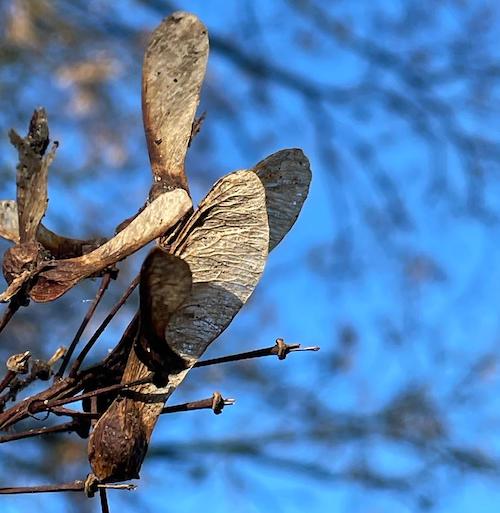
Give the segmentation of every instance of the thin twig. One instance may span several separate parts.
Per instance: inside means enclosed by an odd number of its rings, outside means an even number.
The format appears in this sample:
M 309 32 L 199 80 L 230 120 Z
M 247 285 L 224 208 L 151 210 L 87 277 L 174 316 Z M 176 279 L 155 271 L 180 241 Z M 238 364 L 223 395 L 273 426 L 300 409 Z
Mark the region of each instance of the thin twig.
M 69 374 L 72 378 L 75 376 L 88 353 L 91 349 L 97 340 L 106 328 L 118 311 L 123 305 L 139 283 L 140 275 L 136 276 L 118 302 L 114 306 L 94 334 L 89 340 L 75 360 Z
M 8 323 L 13 317 L 14 315 L 20 307 L 21 303 L 13 298 L 9 303 L 1 319 L 0 320 L 0 333 L 1 333 Z
M 201 400 L 169 406 L 162 409 L 161 414 L 165 414 L 206 409 L 212 409 L 217 414 L 221 412 L 224 407 L 235 404 L 235 399 L 224 399 L 219 393 L 215 393 L 212 397 Z M 52 432 L 66 431 L 73 430 L 67 428 L 74 428 L 79 425 L 76 423 L 68 423 L 50 428 L 43 428 L 36 430 L 31 430 L 13 435 L 0 436 L 0 443 L 2 443 L 22 438 L 26 438 Z M 59 416 L 67 416 L 79 419 L 98 419 L 102 415 L 96 411 L 89 412 L 70 409 L 62 406 L 54 406 L 44 405 L 47 411 Z M 82 396 L 68 399 L 80 400 Z
M 15 494 L 38 493 L 61 492 L 79 492 L 84 491 L 84 481 L 78 480 L 71 483 L 67 483 L 52 485 L 29 486 L 23 487 L 8 487 L 0 488 L 0 494 Z
M 48 409 L 49 412 L 59 416 L 69 416 L 75 418 L 99 419 L 99 414 L 95 412 L 89 412 L 70 409 L 59 406 L 55 406 L 57 407 L 52 407 Z
M 97 307 L 109 285 L 113 274 L 109 271 L 104 274 L 99 288 L 94 299 L 91 304 L 83 320 L 72 341 L 60 367 L 56 374 L 56 378 L 62 377 L 74 351 L 86 327 L 93 315 Z
M 224 399 L 219 393 L 215 393 L 212 397 L 206 399 L 175 405 L 164 407 L 160 413 L 163 414 L 207 409 L 212 409 L 217 414 L 221 412 L 224 407 L 235 404 L 235 399 Z
M 194 364 L 193 368 L 197 368 L 224 363 L 237 361 L 267 356 L 277 356 L 283 359 L 289 352 L 310 351 L 317 351 L 321 348 L 317 346 L 303 347 L 299 344 L 284 344 L 282 340 L 278 338 L 279 343 L 274 346 L 256 350 L 216 358 L 212 359 L 199 361 Z
M 8 386 L 16 376 L 18 374 L 11 370 L 8 370 L 6 374 L 3 379 L 0 383 L 0 392 L 3 392 L 7 386 Z
M 106 489 L 101 487 L 100 489 L 99 487 L 99 494 L 101 507 L 102 513 L 110 513 L 109 506 L 107 498 Z
M 32 429 L 25 431 L 0 436 L 0 444 L 3 443 L 24 439 L 51 433 L 70 432 L 74 431 L 79 424 L 73 421 L 50 427 L 45 426 L 41 428 L 36 429 Z
M 77 480 L 71 483 L 65 483 L 53 485 L 28 486 L 24 487 L 6 487 L 0 488 L 0 494 L 15 494 L 38 493 L 61 492 L 80 492 L 85 490 L 85 481 L 81 480 Z M 136 485 L 130 484 L 97 484 L 98 489 L 136 490 Z
M 120 383 L 108 386 L 75 396 L 65 398 L 51 401 L 34 401 L 30 410 L 31 413 L 35 413 L 51 409 L 52 408 L 94 397 L 100 395 L 118 391 L 126 390 L 131 387 L 152 382 L 152 375 L 126 383 Z

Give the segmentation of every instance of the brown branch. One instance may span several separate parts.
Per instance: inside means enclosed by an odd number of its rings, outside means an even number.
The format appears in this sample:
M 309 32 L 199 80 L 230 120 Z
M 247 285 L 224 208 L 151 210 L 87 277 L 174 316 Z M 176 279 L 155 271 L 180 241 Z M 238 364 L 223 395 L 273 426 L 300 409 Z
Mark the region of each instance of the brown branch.
M 27 399 L 0 415 L 0 428 L 4 429 L 31 415 L 45 411 L 71 403 L 109 393 L 122 391 L 134 386 L 151 382 L 152 375 L 126 383 L 119 383 L 111 385 L 78 395 L 73 395 L 95 380 L 103 370 L 103 366 L 96 366 L 74 377 L 58 381 L 48 389 L 32 397 Z M 280 357 L 286 356 L 289 352 L 306 351 L 316 351 L 320 348 L 315 346 L 309 347 L 302 347 L 298 344 L 286 344 L 279 338 L 278 343 L 274 346 L 258 350 L 231 355 L 197 362 L 193 368 L 198 368 L 217 364 L 273 355 Z
M 16 494 L 39 493 L 62 492 L 80 492 L 85 491 L 85 481 L 81 480 L 77 480 L 71 483 L 65 483 L 53 485 L 28 486 L 24 487 L 6 487 L 0 488 L 0 494 Z M 98 489 L 108 489 L 131 490 L 135 490 L 138 486 L 131 484 L 97 484 Z
M 97 307 L 109 285 L 112 277 L 112 271 L 107 271 L 103 277 L 99 288 L 83 320 L 72 341 L 60 367 L 56 374 L 56 378 L 62 377 L 67 366 L 84 330 L 95 312 Z
M 106 489 L 104 488 L 99 488 L 99 492 L 100 502 L 102 513 L 110 513 L 109 506 L 107 498 Z
M 311 351 L 317 351 L 321 348 L 317 346 L 303 347 L 299 344 L 285 344 L 283 339 L 277 339 L 276 345 L 274 346 L 252 351 L 225 356 L 212 359 L 199 361 L 194 364 L 193 368 L 206 367 L 204 366 L 216 365 L 222 363 L 233 362 L 267 356 L 278 356 L 279 359 L 285 359 L 288 353 L 292 352 Z
M 56 381 L 48 388 L 32 396 L 25 399 L 8 410 L 0 414 L 0 429 L 5 429 L 32 415 L 33 406 L 40 403 L 46 404 L 51 400 L 71 396 L 88 386 L 105 373 L 113 373 L 115 370 L 115 357 L 119 355 L 120 348 L 118 347 L 103 363 L 90 368 L 84 371 L 74 378 L 66 378 Z M 6 400 L 3 395 L 0 399 L 5 403 Z M 45 411 L 41 409 L 37 411 Z
M 32 402 L 29 411 L 32 414 L 52 409 L 52 408 L 94 397 L 116 391 L 120 391 L 127 390 L 128 388 L 143 384 L 150 383 L 152 379 L 151 375 L 146 377 L 125 383 L 120 383 L 104 387 L 85 393 L 79 395 L 50 401 L 48 400 L 43 401 L 37 400 Z
M 137 322 L 135 317 L 125 332 L 121 340 L 109 356 L 102 362 L 79 373 L 73 377 L 68 377 L 54 382 L 49 388 L 23 400 L 6 411 L 0 414 L 0 429 L 5 429 L 28 417 L 32 414 L 33 405 L 39 403 L 47 404 L 51 400 L 72 396 L 82 390 L 90 388 L 95 388 L 95 383 L 101 383 L 104 378 L 108 384 L 110 379 L 112 384 L 115 378 L 119 380 L 123 372 L 124 365 L 131 348 Z M 3 404 L 9 399 L 2 396 Z
M 78 422 L 73 421 L 49 427 L 45 426 L 40 428 L 35 429 L 31 429 L 24 431 L 0 436 L 0 444 L 38 436 L 48 434 L 66 432 L 78 431 L 78 428 L 81 424 Z
M 3 379 L 0 383 L 0 392 L 4 392 L 3 391 L 13 380 L 16 376 L 17 375 L 14 371 L 10 370 L 9 369 Z
M 13 299 L 8 305 L 1 319 L 0 320 L 0 333 L 1 333 L 8 323 L 13 317 L 21 305 L 21 303 L 13 298 Z
M 233 405 L 236 401 L 233 399 L 224 399 L 219 392 L 215 392 L 212 397 L 206 399 L 165 407 L 162 409 L 161 414 L 181 412 L 205 409 L 212 409 L 215 414 L 220 414 L 225 406 Z

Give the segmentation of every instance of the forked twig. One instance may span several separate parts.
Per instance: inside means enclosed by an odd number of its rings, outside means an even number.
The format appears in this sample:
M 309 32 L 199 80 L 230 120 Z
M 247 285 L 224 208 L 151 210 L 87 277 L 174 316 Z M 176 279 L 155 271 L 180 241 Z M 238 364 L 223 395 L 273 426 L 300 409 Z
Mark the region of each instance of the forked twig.
M 12 410 L 4 413 L 3 427 L 5 428 L 31 415 L 45 411 L 71 403 L 105 394 L 122 391 L 141 384 L 150 383 L 153 378 L 152 374 L 140 379 L 124 383 L 118 383 L 77 395 L 72 395 L 83 388 L 83 378 L 86 384 L 91 377 L 91 368 L 83 374 L 56 383 L 53 387 L 54 391 L 50 393 L 50 389 L 42 395 L 43 399 L 36 397 L 18 406 L 14 406 Z M 274 346 L 257 350 L 200 361 L 195 364 L 194 369 L 224 363 L 274 355 L 285 355 L 290 352 L 305 351 L 318 351 L 318 346 L 302 347 L 298 344 L 286 344 L 281 340 Z M 9 438 L 0 438 L 0 442 L 9 441 Z M 31 436 L 22 434 L 19 438 Z M 11 439 L 19 439 L 15 436 Z
M 78 411 L 58 406 L 49 408 L 49 412 L 58 415 L 65 415 L 75 418 L 72 421 L 48 427 L 46 426 L 39 428 L 0 436 L 0 444 L 43 435 L 66 432 L 79 432 L 85 423 L 93 419 L 99 419 L 100 413 Z M 221 413 L 224 407 L 236 404 L 235 400 L 229 398 L 225 399 L 216 391 L 212 397 L 200 400 L 164 407 L 161 413 L 164 414 L 207 409 L 212 409 L 216 415 Z

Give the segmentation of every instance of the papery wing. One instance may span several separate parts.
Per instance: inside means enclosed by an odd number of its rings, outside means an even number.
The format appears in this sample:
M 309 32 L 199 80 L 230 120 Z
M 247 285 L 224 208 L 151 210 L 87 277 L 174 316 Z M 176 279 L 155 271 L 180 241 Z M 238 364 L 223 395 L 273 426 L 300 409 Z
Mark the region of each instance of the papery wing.
M 257 164 L 253 169 L 262 182 L 265 189 L 267 210 L 269 219 L 269 252 L 273 249 L 289 231 L 295 222 L 307 197 L 311 178 L 311 172 L 308 159 L 300 149 L 285 149 L 271 155 Z
M 173 254 L 187 262 L 191 271 L 193 284 L 190 295 L 168 320 L 164 338 L 169 347 L 187 367 L 182 370 L 175 364 L 169 370 L 168 365 L 163 369 L 169 380 L 159 388 L 154 382 L 133 387 L 131 396 L 114 402 L 96 424 L 89 441 L 89 459 L 94 473 L 100 480 L 113 482 L 137 477 L 147 450 L 148 444 L 164 402 L 184 379 L 190 368 L 214 339 L 225 329 L 253 291 L 263 271 L 269 245 L 268 226 L 264 189 L 257 175 L 251 171 L 239 171 L 226 176 L 217 182 L 178 236 L 176 245 L 170 248 Z M 123 382 L 144 378 L 150 374 L 150 370 L 139 358 L 137 351 L 131 351 L 123 376 Z
M 17 243 L 19 242 L 19 229 L 17 205 L 16 201 L 12 200 L 2 200 L 0 203 L 0 236 L 5 239 Z
M 264 188 L 253 171 L 239 171 L 227 175 L 215 184 L 179 237 L 171 251 L 188 263 L 192 274 L 193 286 L 191 294 L 181 307 L 171 318 L 165 333 L 165 337 L 170 346 L 183 357 L 198 359 L 211 342 L 222 333 L 252 293 L 260 278 L 267 258 L 269 238 Z
M 47 208 L 48 200 L 47 190 L 48 168 L 54 157 L 56 146 L 50 151 L 45 153 L 49 142 L 49 132 L 46 112 L 42 107 L 35 110 L 31 119 L 28 134 L 25 138 L 20 137 L 13 129 L 9 133 L 11 142 L 17 148 L 19 155 L 19 163 L 16 177 L 18 213 L 19 217 L 19 233 L 20 243 L 31 242 L 35 241 L 38 228 Z
M 188 191 L 187 182 L 184 173 L 184 161 L 199 100 L 200 91 L 205 72 L 208 55 L 208 37 L 206 28 L 192 13 L 176 12 L 164 20 L 153 33 L 145 54 L 143 67 L 142 92 L 143 119 L 147 142 L 154 178 L 152 196 L 155 197 L 160 191 L 170 187 L 181 187 Z
M 171 228 L 191 210 L 192 204 L 187 192 L 181 189 L 176 189 L 162 194 L 144 208 L 137 217 L 121 231 L 111 239 L 95 250 L 80 257 L 54 261 L 50 269 L 40 272 L 34 285 L 30 291 L 30 297 L 34 300 L 40 302 L 52 301 L 62 295 L 81 280 L 103 270 L 108 267 L 113 265 L 138 250 L 151 241 L 157 238 Z M 10 299 L 5 293 L 0 296 L 0 301 Z
M 180 370 L 185 367 L 182 360 L 172 350 L 165 339 L 165 332 L 168 321 L 174 312 L 179 308 L 191 291 L 192 283 L 192 277 L 188 264 L 179 257 L 156 248 L 146 258 L 141 269 L 140 290 L 140 335 L 136 344 L 137 353 L 142 362 L 146 364 L 149 369 L 162 374 L 165 368 L 171 371 L 174 367 Z

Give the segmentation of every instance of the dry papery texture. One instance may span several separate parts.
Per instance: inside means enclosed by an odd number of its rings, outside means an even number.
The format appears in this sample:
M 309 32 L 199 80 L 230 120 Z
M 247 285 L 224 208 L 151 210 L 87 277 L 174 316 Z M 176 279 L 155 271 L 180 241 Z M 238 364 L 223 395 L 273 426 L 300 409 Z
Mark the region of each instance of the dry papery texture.
M 190 268 L 187 262 L 179 257 L 156 248 L 148 256 L 143 263 L 140 275 L 140 333 L 135 346 L 136 352 L 140 359 L 149 369 L 155 373 L 156 381 L 165 381 L 168 376 L 164 371 L 182 370 L 185 366 L 184 361 L 165 341 L 165 332 L 171 317 L 192 292 L 192 276 Z
M 20 163 L 18 170 L 18 234 L 20 243 L 39 241 L 50 253 L 50 257 L 41 253 L 37 245 L 23 249 L 22 259 L 17 257 L 17 248 L 13 248 L 9 275 L 9 287 L 0 297 L 0 301 L 7 301 L 20 291 L 23 286 L 37 274 L 37 279 L 29 292 L 31 299 L 41 302 L 51 301 L 61 296 L 82 279 L 99 273 L 166 232 L 185 216 L 192 209 L 184 169 L 185 155 L 191 140 L 193 124 L 208 56 L 208 36 L 206 28 L 195 16 L 188 13 L 177 12 L 165 19 L 153 33 L 144 58 L 142 84 L 143 119 L 153 174 L 153 183 L 149 197 L 150 201 L 141 212 L 121 225 L 119 234 L 97 249 L 83 244 L 80 252 L 78 241 L 69 241 L 58 237 L 39 226 L 47 206 L 47 171 L 54 152 L 44 155 L 49 141 L 46 112 L 41 108 L 33 118 L 28 136 L 23 139 L 13 131 L 10 138 L 19 151 Z M 4 204 L 5 235 L 15 240 L 15 227 L 9 209 L 13 204 Z M 63 241 L 67 250 L 63 251 L 53 245 Z M 58 259 L 45 265 L 51 257 Z M 26 263 L 27 254 L 32 261 Z M 34 254 L 28 255 L 27 248 Z M 14 269 L 22 265 L 23 269 Z
M 269 219 L 269 252 L 277 245 L 289 231 L 295 222 L 307 197 L 311 178 L 310 164 L 307 158 L 300 149 L 285 149 L 271 155 L 257 164 L 253 169 L 261 181 L 265 189 L 267 211 Z
M 182 189 L 177 189 L 161 194 L 154 200 L 117 235 L 95 250 L 80 257 L 56 261 L 52 264 L 51 268 L 38 274 L 37 280 L 30 292 L 30 297 L 36 301 L 42 302 L 51 301 L 61 296 L 81 280 L 99 272 L 121 260 L 133 253 L 161 235 L 171 228 L 191 210 L 192 204 L 188 194 Z
M 193 122 L 199 101 L 200 91 L 207 63 L 209 47 L 207 29 L 194 15 L 183 13 L 175 13 L 165 20 L 153 33 L 144 58 L 142 82 L 142 103 L 144 126 L 154 178 L 154 182 L 150 197 L 155 197 L 166 188 L 181 187 L 188 191 L 188 186 L 184 171 L 184 160 L 190 141 Z
M 153 430 L 164 403 L 212 341 L 226 328 L 253 291 L 263 271 L 268 251 L 269 233 L 264 189 L 258 177 L 252 171 L 240 171 L 231 174 L 218 181 L 179 235 L 171 252 L 185 261 L 189 266 L 192 277 L 192 291 L 180 308 L 173 313 L 166 327 L 164 339 L 169 348 L 184 361 L 183 369 L 173 368 L 167 382 L 162 388 L 152 384 L 136 386 L 127 396 L 116 399 L 97 423 L 89 441 L 89 458 L 95 475 L 102 481 L 118 481 L 137 477 Z M 123 377 L 123 383 L 146 377 L 151 371 L 132 350 Z M 149 295 L 156 295 L 157 291 L 149 291 Z

